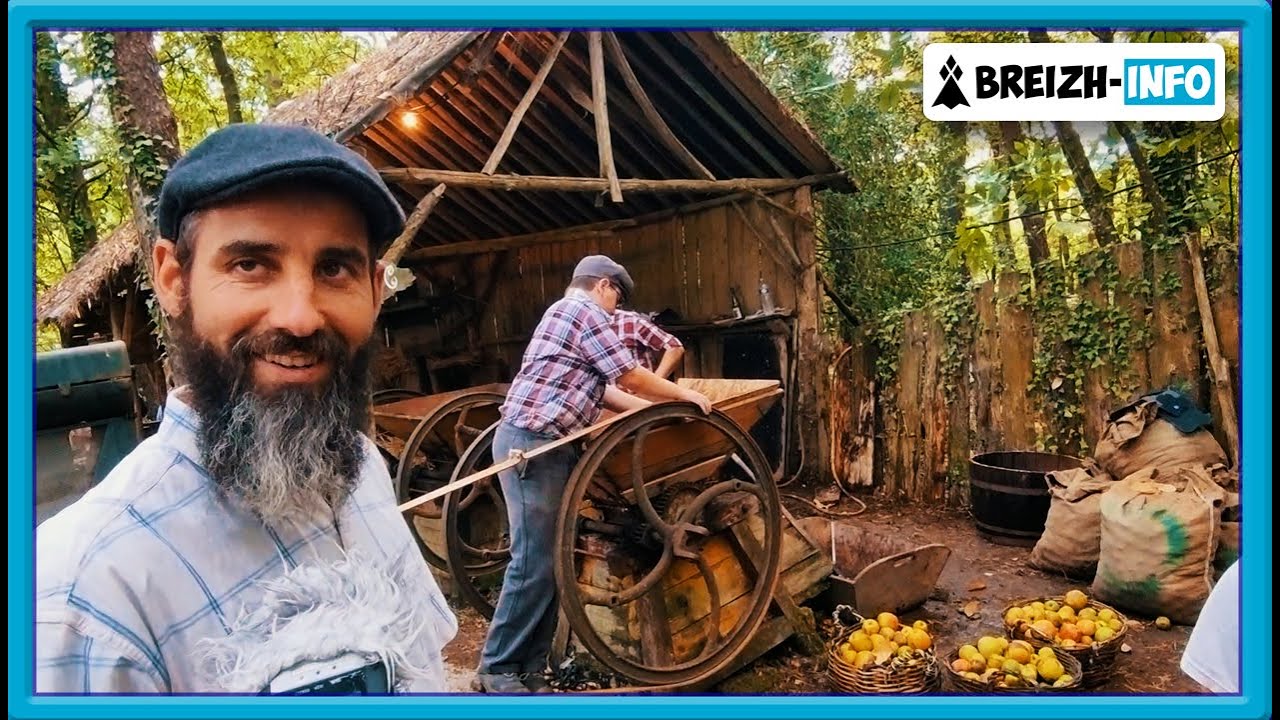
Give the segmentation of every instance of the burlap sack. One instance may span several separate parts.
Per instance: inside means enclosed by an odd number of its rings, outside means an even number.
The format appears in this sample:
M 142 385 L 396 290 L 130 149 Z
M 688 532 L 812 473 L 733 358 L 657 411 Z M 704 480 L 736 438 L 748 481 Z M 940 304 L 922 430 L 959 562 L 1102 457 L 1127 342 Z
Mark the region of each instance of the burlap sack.
M 1214 561 L 1220 538 L 1220 514 L 1229 494 L 1215 483 L 1204 467 L 1186 465 L 1169 468 L 1148 468 L 1117 482 L 1101 496 L 1101 540 L 1099 561 L 1091 592 L 1101 601 L 1148 616 L 1165 616 L 1180 624 L 1193 624 L 1213 585 Z
M 1223 522 L 1220 527 L 1220 542 L 1214 558 L 1214 564 L 1215 576 L 1220 577 L 1222 573 L 1238 560 L 1240 540 L 1240 522 Z
M 1086 459 L 1084 467 L 1047 473 L 1046 480 L 1051 497 L 1051 502 L 1043 533 L 1031 553 L 1029 562 L 1032 566 L 1045 571 L 1065 573 L 1070 576 L 1088 579 L 1093 577 L 1098 562 L 1101 530 L 1100 507 L 1102 493 L 1114 484 L 1114 480 L 1090 461 Z
M 1228 462 L 1226 454 L 1207 428 L 1186 435 L 1172 424 L 1158 416 L 1159 405 L 1154 400 L 1141 400 L 1108 424 L 1096 447 L 1093 457 L 1103 469 L 1114 478 L 1124 478 L 1145 468 L 1190 464 L 1209 465 Z

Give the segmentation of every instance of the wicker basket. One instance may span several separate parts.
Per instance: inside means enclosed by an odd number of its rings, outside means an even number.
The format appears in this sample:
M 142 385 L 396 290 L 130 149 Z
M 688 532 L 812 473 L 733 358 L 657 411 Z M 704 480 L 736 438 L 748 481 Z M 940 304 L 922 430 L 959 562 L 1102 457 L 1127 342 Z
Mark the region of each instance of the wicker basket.
M 840 657 L 839 647 L 857 628 L 842 633 L 828 645 L 828 674 L 832 687 L 837 691 L 848 694 L 919 694 L 938 691 L 941 687 L 941 674 L 938 669 L 936 657 L 932 650 L 916 651 L 908 659 L 896 656 L 882 664 L 868 665 L 858 669 Z
M 948 654 L 942 662 L 942 672 L 947 676 L 949 683 L 957 692 L 972 694 L 1046 694 L 1071 692 L 1082 687 L 1082 670 L 1080 662 L 1060 648 L 1053 648 L 1055 654 L 1063 666 L 1065 673 L 1072 677 L 1072 683 L 1059 687 L 1053 687 L 1040 685 L 1024 687 L 1003 687 L 995 684 L 964 677 L 953 669 L 952 663 L 959 658 L 959 648 Z
M 1068 648 L 1060 647 L 1030 628 L 1020 633 L 1018 629 L 1005 626 L 1006 632 L 1011 639 L 1021 639 L 1027 641 L 1038 649 L 1047 646 L 1067 654 L 1079 662 L 1082 668 L 1082 688 L 1095 688 L 1105 683 L 1112 677 L 1120 649 L 1128 633 L 1128 618 L 1113 607 L 1090 599 L 1087 606 L 1099 611 L 1108 609 L 1120 620 L 1121 628 L 1110 638 L 1103 642 L 1095 642 L 1091 645 Z M 1036 601 L 1054 600 L 1065 605 L 1063 597 L 1052 597 L 1016 601 L 1005 607 L 1001 617 L 1005 616 L 1010 609 L 1023 606 Z

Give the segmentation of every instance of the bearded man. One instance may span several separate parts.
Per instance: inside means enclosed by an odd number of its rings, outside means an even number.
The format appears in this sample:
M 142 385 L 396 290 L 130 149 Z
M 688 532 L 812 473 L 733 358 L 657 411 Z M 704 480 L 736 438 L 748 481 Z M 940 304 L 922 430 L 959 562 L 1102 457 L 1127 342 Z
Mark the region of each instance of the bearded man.
M 83 693 L 358 693 L 444 690 L 441 650 L 458 626 L 398 511 L 388 472 L 368 435 L 369 361 L 381 295 L 378 249 L 403 231 L 404 213 L 373 167 L 356 153 L 313 131 L 301 127 L 240 124 L 215 132 L 172 167 L 159 197 L 158 220 L 161 238 L 152 250 L 154 292 L 171 326 L 169 349 L 186 384 L 168 394 L 161 427 L 83 498 L 37 528 L 36 692 Z

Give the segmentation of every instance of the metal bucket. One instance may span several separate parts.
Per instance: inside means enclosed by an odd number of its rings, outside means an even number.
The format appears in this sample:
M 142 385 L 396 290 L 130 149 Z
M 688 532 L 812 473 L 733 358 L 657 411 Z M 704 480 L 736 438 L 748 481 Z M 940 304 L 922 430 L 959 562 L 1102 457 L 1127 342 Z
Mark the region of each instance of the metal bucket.
M 970 496 L 972 513 L 979 533 L 986 539 L 999 545 L 1034 546 L 1042 534 L 1050 505 L 1050 497 L 1045 476 L 1049 472 L 1077 468 L 1082 464 L 1080 459 L 1070 456 L 1028 451 L 1002 451 L 977 455 L 970 459 Z

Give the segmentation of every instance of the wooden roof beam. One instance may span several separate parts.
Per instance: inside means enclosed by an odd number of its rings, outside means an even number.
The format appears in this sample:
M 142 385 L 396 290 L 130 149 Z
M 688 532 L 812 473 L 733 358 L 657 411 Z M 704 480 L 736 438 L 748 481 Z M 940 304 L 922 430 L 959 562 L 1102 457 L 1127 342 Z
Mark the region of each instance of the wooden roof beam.
M 825 171 L 838 169 L 833 159 L 829 156 L 811 130 L 796 118 L 794 113 L 787 109 L 743 59 L 739 56 L 714 31 L 676 31 L 672 33 L 676 40 L 693 51 L 705 63 L 723 78 L 726 86 L 751 112 L 774 138 L 797 154 L 814 171 Z
M 663 209 L 635 217 L 603 221 L 565 229 L 481 240 L 473 240 L 443 244 L 417 250 L 406 255 L 403 260 L 406 265 L 425 264 L 437 259 L 504 251 L 536 245 L 595 238 L 609 238 L 615 230 L 646 225 L 678 215 L 686 214 L 752 199 L 753 193 L 748 191 L 730 194 L 685 205 Z M 776 188 L 779 192 L 796 188 L 807 184 L 807 178 L 791 179 L 788 186 Z
M 682 96 L 666 82 L 666 74 L 660 69 L 654 69 L 645 58 L 633 54 L 629 62 L 638 79 L 643 83 L 646 75 L 650 85 L 655 91 L 655 98 L 660 94 L 665 96 L 666 101 L 664 106 L 668 108 L 668 115 L 676 125 L 699 126 L 699 130 L 710 139 L 710 143 L 703 143 L 708 154 L 707 159 L 714 164 L 717 160 L 712 151 L 712 144 L 741 168 L 745 169 L 749 175 L 758 176 L 765 173 L 753 159 L 747 158 L 737 144 L 731 142 L 715 127 L 709 127 L 703 112 L 701 118 L 698 111 L 689 107 L 686 98 Z M 682 123 L 677 108 L 683 111 L 685 117 Z
M 418 202 L 415 208 L 409 216 L 401 233 L 392 243 L 382 257 L 383 261 L 393 265 L 397 264 L 407 248 L 414 238 L 448 187 L 443 184 L 438 184 Z
M 788 168 L 756 138 L 754 133 L 745 128 L 735 117 L 733 113 L 728 110 L 691 74 L 682 70 L 682 65 L 651 33 L 636 33 L 685 85 L 721 120 L 738 135 L 738 137 L 760 155 L 776 173 L 783 174 L 788 173 Z
M 642 111 L 624 95 L 615 95 L 612 102 L 614 109 L 620 112 L 621 118 L 611 124 L 611 131 L 620 140 L 632 146 L 637 152 L 635 158 L 625 155 L 618 159 L 619 169 L 634 176 L 645 176 L 650 171 L 660 177 L 672 175 L 668 168 L 679 166 L 669 162 L 665 166 L 658 160 L 666 158 L 661 153 L 661 148 L 654 140 L 652 134 L 646 131 L 644 121 L 635 121 L 633 130 L 630 123 L 622 121 L 643 116 Z M 570 47 L 565 53 L 565 57 L 552 74 L 553 84 L 560 86 L 573 102 L 586 112 L 594 112 L 591 95 L 585 88 L 577 73 L 582 73 L 590 82 L 591 74 L 588 57 L 585 61 L 574 54 Z M 566 103 L 563 112 L 577 120 L 579 113 Z M 644 163 L 643 169 L 636 163 Z
M 561 117 L 580 132 L 585 140 L 589 140 L 595 137 L 594 129 L 570 103 L 561 96 L 559 85 L 564 84 L 559 80 L 568 72 L 564 60 L 577 63 L 572 53 L 566 48 L 560 61 L 550 74 L 550 82 L 542 89 L 541 96 L 550 106 L 561 113 Z M 533 77 L 534 73 L 518 52 L 504 44 L 499 48 L 499 52 L 519 74 L 527 78 Z M 624 156 L 617 161 L 623 172 L 634 174 L 642 174 L 630 160 L 651 161 L 645 157 L 631 158 Z M 540 121 L 548 125 L 550 133 L 554 136 L 563 135 L 563 131 L 556 128 L 555 118 L 544 114 Z M 566 142 L 550 142 L 551 147 L 566 152 L 560 148 L 569 147 L 576 151 L 581 143 L 570 140 Z M 498 72 L 491 77 L 508 92 L 512 91 L 507 80 Z M 529 48 L 543 48 L 542 44 L 531 40 Z M 538 118 L 538 113 L 531 113 L 530 119 Z M 620 130 L 621 139 L 627 140 L 626 135 Z M 614 206 L 610 206 L 606 211 L 611 211 Z
M 715 179 L 714 175 L 683 145 L 663 119 L 643 88 L 628 61 L 619 41 L 613 32 L 607 32 L 604 37 L 615 66 L 642 112 L 653 128 L 662 142 L 697 176 L 707 179 Z
M 602 35 L 601 31 L 590 31 L 588 35 L 592 82 L 593 111 L 595 122 L 601 174 L 607 179 L 610 198 L 614 203 L 621 203 L 623 198 L 614 164 L 608 117 L 606 83 L 603 56 Z
M 400 146 L 400 138 L 410 139 L 404 135 L 396 136 L 389 132 L 385 132 L 377 125 L 366 130 L 365 135 L 385 149 L 396 153 L 397 159 L 407 165 L 413 162 L 422 163 L 429 156 L 437 163 L 448 164 L 449 160 L 444 158 L 432 145 L 415 142 L 408 146 Z M 504 218 L 496 218 L 492 212 L 488 212 L 474 204 L 471 199 L 466 199 L 460 195 L 450 197 L 458 203 L 458 209 L 464 213 L 476 227 L 487 228 L 489 232 L 500 234 L 512 234 L 513 228 L 501 222 Z
M 385 168 L 379 172 L 388 181 L 406 184 L 429 184 L 442 182 L 459 187 L 493 190 L 543 192 L 547 191 L 602 192 L 609 190 L 611 181 L 607 178 L 500 175 L 425 168 Z M 844 171 L 800 178 L 745 178 L 718 180 L 684 179 L 622 179 L 616 181 L 620 189 L 629 192 L 682 193 L 772 192 L 804 185 L 824 185 L 846 179 Z
M 474 85 L 477 91 L 484 94 L 480 97 L 469 96 L 465 99 L 482 115 L 492 122 L 490 129 L 494 131 L 503 126 L 505 121 L 498 111 L 512 111 L 519 96 L 500 73 L 484 77 Z M 580 173 L 593 166 L 577 143 L 558 144 L 560 137 L 546 127 L 535 111 L 525 116 L 522 126 L 529 129 L 548 147 L 557 148 L 557 158 Z M 542 157 L 542 148 L 537 148 L 530 144 L 528 136 L 517 135 L 512 144 L 512 160 L 519 158 L 522 165 L 527 169 L 534 168 L 533 158 Z M 586 209 L 571 202 L 571 196 L 561 195 L 561 207 L 566 213 L 577 217 L 576 221 L 563 223 L 568 225 L 586 222 L 590 217 Z M 472 123 L 479 127 L 486 125 L 475 118 L 470 118 Z M 461 108 L 466 104 L 457 99 L 453 104 Z M 520 153 L 514 152 L 514 148 L 520 148 Z
M 615 83 L 615 93 L 609 97 L 611 139 L 623 152 L 614 155 L 617 172 L 635 177 L 669 177 L 677 175 L 683 170 L 682 166 L 665 152 L 663 147 L 654 137 L 637 106 L 628 97 L 626 93 L 616 92 L 618 87 Z M 566 97 L 564 112 L 572 121 L 586 125 L 583 111 L 594 114 L 594 104 L 590 90 L 591 80 L 589 49 L 584 41 L 581 53 L 575 53 L 575 43 L 572 38 L 548 83 Z M 544 41 L 539 38 L 532 42 L 536 45 Z M 587 136 L 594 136 L 589 128 Z
M 514 110 L 491 156 L 480 172 L 487 174 L 493 174 L 511 142 L 523 118 L 545 81 L 561 50 L 569 37 L 569 31 L 563 31 L 559 36 L 525 94 Z

